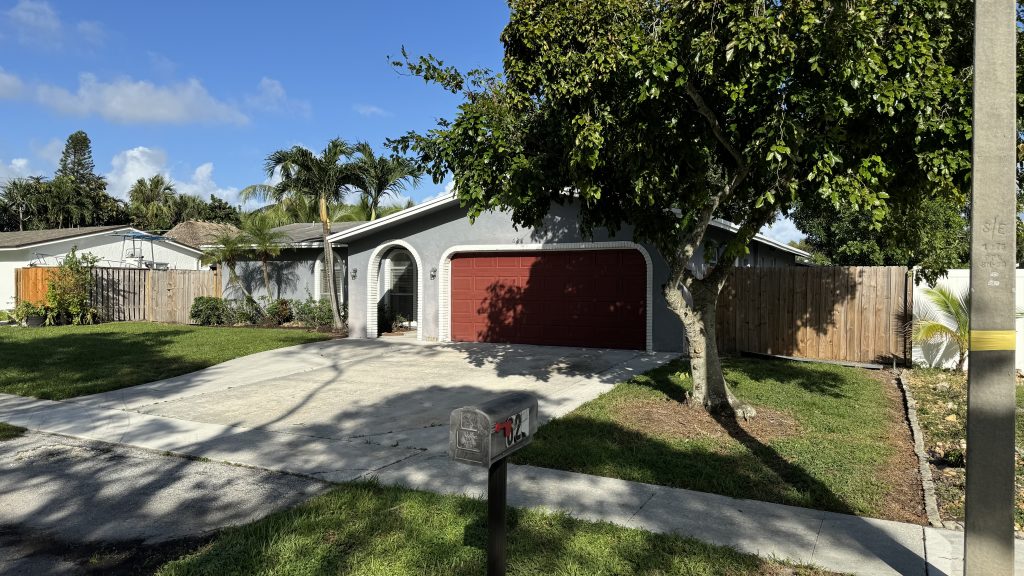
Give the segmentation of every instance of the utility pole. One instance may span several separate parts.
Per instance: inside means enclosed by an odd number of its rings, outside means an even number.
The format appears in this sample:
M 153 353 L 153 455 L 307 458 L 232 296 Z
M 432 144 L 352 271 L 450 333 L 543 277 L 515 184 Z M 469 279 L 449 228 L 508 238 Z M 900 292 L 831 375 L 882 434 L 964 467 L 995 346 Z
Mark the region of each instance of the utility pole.
M 1015 341 L 1016 137 L 1016 27 L 1015 0 L 977 0 L 975 24 L 970 280 L 970 347 L 968 382 L 965 573 L 970 576 L 1014 573 L 1013 512 L 1014 508 L 1015 392 Z

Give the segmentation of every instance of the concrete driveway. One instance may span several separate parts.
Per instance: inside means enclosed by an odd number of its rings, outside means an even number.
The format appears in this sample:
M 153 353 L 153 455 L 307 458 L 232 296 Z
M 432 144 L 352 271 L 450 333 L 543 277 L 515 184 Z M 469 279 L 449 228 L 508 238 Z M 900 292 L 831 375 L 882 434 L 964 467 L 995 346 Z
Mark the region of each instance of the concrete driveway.
M 542 420 L 563 414 L 607 390 L 613 384 L 668 360 L 672 355 L 631 351 L 486 344 L 425 344 L 405 337 L 373 340 L 336 340 L 270 351 L 238 359 L 201 371 L 141 386 L 76 399 L 71 402 L 98 408 L 114 409 L 181 420 L 337 440 L 365 439 L 367 443 L 390 447 L 439 450 L 446 444 L 449 413 L 456 407 L 478 403 L 509 391 L 529 391 L 539 396 Z

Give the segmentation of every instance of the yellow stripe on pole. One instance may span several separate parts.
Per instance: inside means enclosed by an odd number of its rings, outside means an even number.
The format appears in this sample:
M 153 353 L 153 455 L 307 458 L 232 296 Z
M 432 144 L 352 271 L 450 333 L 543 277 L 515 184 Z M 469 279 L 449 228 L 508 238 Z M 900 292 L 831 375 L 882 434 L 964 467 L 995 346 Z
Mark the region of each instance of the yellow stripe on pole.
M 1004 351 L 1016 349 L 1016 332 L 1013 330 L 972 330 L 970 333 L 970 351 Z

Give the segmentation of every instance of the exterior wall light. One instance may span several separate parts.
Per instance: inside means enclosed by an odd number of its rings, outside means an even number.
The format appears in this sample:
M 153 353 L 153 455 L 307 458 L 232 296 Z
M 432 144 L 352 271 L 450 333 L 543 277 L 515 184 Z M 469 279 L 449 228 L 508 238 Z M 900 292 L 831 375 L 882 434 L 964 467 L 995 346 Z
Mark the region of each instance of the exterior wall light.
M 356 280 L 357 279 L 357 275 L 358 269 L 356 268 L 352 268 L 351 273 L 351 278 L 352 280 Z
M 430 269 L 429 276 L 431 280 L 435 280 L 437 276 L 437 268 L 435 267 Z

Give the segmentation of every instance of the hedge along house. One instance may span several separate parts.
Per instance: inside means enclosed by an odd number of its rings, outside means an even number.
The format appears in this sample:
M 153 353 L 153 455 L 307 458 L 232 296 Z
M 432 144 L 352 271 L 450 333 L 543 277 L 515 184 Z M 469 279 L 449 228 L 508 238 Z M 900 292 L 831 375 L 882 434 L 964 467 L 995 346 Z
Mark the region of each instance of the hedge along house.
M 321 299 L 326 298 L 329 292 L 324 266 L 322 223 L 294 223 L 272 229 L 284 235 L 287 239 L 279 255 L 268 263 L 272 297 L 303 300 L 308 298 Z M 239 261 L 236 267 L 240 281 L 250 293 L 257 298 L 267 296 L 264 284 L 262 263 L 258 261 Z M 341 304 L 347 301 L 347 285 L 343 282 L 346 272 L 346 252 L 344 246 L 334 245 L 335 277 Z M 235 286 L 231 286 L 229 274 L 222 274 L 225 298 L 241 298 L 243 293 Z M 333 231 L 340 232 L 359 225 L 364 222 L 336 222 L 331 225 Z
M 331 234 L 330 242 L 347 253 L 347 286 L 350 336 L 374 338 L 391 327 L 380 325 L 381 312 L 401 313 L 415 327 L 418 340 L 495 342 L 668 351 L 682 351 L 684 342 L 683 325 L 668 307 L 660 288 L 668 279 L 668 265 L 653 246 L 634 242 L 628 229 L 613 236 L 599 229 L 587 240 L 579 234 L 574 206 L 555 206 L 539 228 L 515 228 L 508 213 L 486 211 L 472 225 L 455 197 L 447 196 Z M 758 235 L 739 266 L 792 266 L 808 254 Z M 709 230 L 705 248 L 720 245 L 737 229 L 727 222 L 716 221 Z M 699 250 L 691 264 L 698 268 L 704 265 L 704 252 Z
M 104 267 L 138 268 L 147 267 L 194 270 L 203 269 L 200 250 L 170 239 L 149 234 L 129 226 L 114 225 L 106 226 L 37 230 L 14 232 L 0 232 L 0 309 L 13 307 L 16 294 L 15 269 L 30 267 L 58 266 L 72 249 L 77 249 L 78 254 L 90 253 L 98 258 L 97 266 Z

